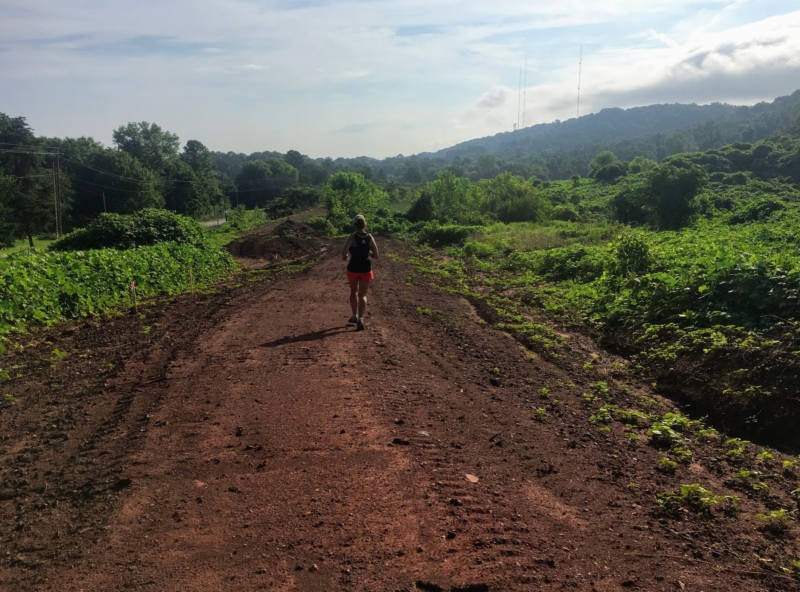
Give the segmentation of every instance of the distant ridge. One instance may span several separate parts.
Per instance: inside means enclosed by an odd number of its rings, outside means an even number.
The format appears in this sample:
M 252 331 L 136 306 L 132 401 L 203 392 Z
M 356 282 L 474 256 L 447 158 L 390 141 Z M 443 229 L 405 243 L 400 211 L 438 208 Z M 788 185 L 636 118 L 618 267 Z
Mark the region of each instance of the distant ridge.
M 588 145 L 600 143 L 607 144 L 681 130 L 711 121 L 733 120 L 745 124 L 767 111 L 774 111 L 778 114 L 792 105 L 800 98 L 800 91 L 796 91 L 793 95 L 779 98 L 771 103 L 764 102 L 751 107 L 717 103 L 707 105 L 687 104 L 660 104 L 626 109 L 610 108 L 569 120 L 531 126 L 521 130 L 504 132 L 463 142 L 436 152 L 422 153 L 418 156 L 443 158 L 450 160 L 460 156 L 470 156 L 488 153 L 503 155 L 536 154 L 547 151 L 570 151 Z

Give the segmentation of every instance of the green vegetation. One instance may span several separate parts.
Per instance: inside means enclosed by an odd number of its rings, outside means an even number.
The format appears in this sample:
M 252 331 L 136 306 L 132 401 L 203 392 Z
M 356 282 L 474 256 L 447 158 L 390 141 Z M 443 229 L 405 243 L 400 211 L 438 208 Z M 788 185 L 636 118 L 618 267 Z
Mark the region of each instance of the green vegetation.
M 682 485 L 678 491 L 671 491 L 658 494 L 657 498 L 659 505 L 664 512 L 671 515 L 677 515 L 684 507 L 702 516 L 711 516 L 714 505 L 723 504 L 724 513 L 733 514 L 737 513 L 737 505 L 741 498 L 730 496 L 715 496 L 712 491 L 704 488 L 698 484 Z
M 783 509 L 771 511 L 769 514 L 755 514 L 756 518 L 763 521 L 763 528 L 768 532 L 778 537 L 785 535 L 789 529 L 788 519 L 793 518 L 794 513 Z
M 110 308 L 121 305 L 132 305 L 131 283 L 135 281 L 137 297 L 141 299 L 164 294 L 175 294 L 189 290 L 191 270 L 196 287 L 210 283 L 229 273 L 235 267 L 232 259 L 223 249 L 203 243 L 194 245 L 188 244 L 166 243 L 122 251 L 111 249 L 71 252 L 38 253 L 31 250 L 0 258 L 0 336 L 36 325 L 42 326 L 51 325 L 60 321 L 104 312 Z
M 473 301 L 497 327 L 512 334 L 542 355 L 561 356 L 566 345 L 544 319 L 589 329 L 603 345 L 631 360 L 622 370 L 636 374 L 707 415 L 711 423 L 773 443 L 800 444 L 800 407 L 792 387 L 800 382 L 800 241 L 796 231 L 800 218 L 800 137 L 776 136 L 757 143 L 738 142 L 703 152 L 678 154 L 657 162 L 643 157 L 626 162 L 605 151 L 590 162 L 590 178 L 553 182 L 517 177 L 508 172 L 477 182 L 445 170 L 423 188 L 398 229 L 421 245 L 444 249 L 444 257 L 428 256 L 412 260 L 421 270 L 439 275 L 439 284 Z M 672 449 L 689 419 L 664 417 L 654 422 L 647 431 L 653 444 Z M 742 452 L 735 446 L 726 452 L 730 462 L 738 462 Z M 594 360 L 583 360 L 585 372 L 594 372 Z M 601 424 L 609 414 L 606 409 L 593 415 Z M 715 435 L 711 427 L 701 437 Z
M 49 246 L 52 251 L 74 251 L 98 249 L 116 249 L 123 250 L 169 242 L 181 244 L 200 244 L 208 237 L 205 229 L 192 219 L 163 210 L 145 209 L 132 215 L 102 214 L 97 218 L 84 230 L 77 230 Z

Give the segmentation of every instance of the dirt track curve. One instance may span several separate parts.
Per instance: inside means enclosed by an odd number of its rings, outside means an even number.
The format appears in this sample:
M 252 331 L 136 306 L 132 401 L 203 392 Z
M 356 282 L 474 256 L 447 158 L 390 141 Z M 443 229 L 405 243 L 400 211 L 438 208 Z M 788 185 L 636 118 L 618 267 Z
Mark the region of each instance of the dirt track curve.
M 559 382 L 571 379 L 546 361 L 531 361 L 516 340 L 488 327 L 464 299 L 412 282 L 413 268 L 384 258 L 378 264 L 364 333 L 345 324 L 349 313 L 343 267 L 334 245 L 320 263 L 287 278 L 238 286 L 194 300 L 151 306 L 144 321 L 131 315 L 50 333 L 56 345 L 120 356 L 119 367 L 104 378 L 90 357 L 54 362 L 65 375 L 50 373 L 45 362 L 19 390 L 19 408 L 3 413 L 3 438 L 0 500 L 5 561 L 0 569 L 0 590 L 107 591 L 380 591 L 655 590 L 775 590 L 759 579 L 715 572 L 712 555 L 690 554 L 689 540 L 653 514 L 652 459 L 643 451 L 623 454 L 566 411 L 542 423 L 531 418 L 539 403 L 537 389 L 547 386 L 568 403 L 581 393 L 560 391 Z M 402 245 L 383 240 L 384 251 L 402 251 Z M 30 351 L 47 351 L 41 342 Z

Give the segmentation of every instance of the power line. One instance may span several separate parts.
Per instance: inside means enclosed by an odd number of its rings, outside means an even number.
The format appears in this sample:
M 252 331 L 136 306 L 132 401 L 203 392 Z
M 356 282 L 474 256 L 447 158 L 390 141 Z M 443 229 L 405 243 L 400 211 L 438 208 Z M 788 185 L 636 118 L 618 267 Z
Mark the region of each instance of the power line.
M 64 155 L 64 158 L 70 162 L 88 168 L 97 172 L 111 176 L 117 178 L 121 180 L 144 184 L 150 181 L 139 179 L 135 179 L 126 177 L 100 169 L 91 165 L 81 162 L 68 156 Z
M 16 179 L 38 178 L 43 177 L 48 177 L 53 176 L 49 173 L 47 174 L 39 175 L 17 176 L 6 176 L 7 178 Z
M 70 178 L 71 181 L 77 181 L 83 183 L 85 183 L 105 189 L 133 193 L 141 193 L 142 189 L 135 190 L 125 189 L 103 185 L 84 180 L 78 177 Z
M 22 144 L 7 142 L 0 141 L 0 144 L 4 145 L 22 147 L 28 148 L 43 149 L 60 149 L 56 146 L 45 146 L 34 144 Z
M 58 153 L 54 152 L 33 152 L 14 149 L 0 149 L 0 153 L 9 154 L 19 154 L 42 155 L 54 155 Z

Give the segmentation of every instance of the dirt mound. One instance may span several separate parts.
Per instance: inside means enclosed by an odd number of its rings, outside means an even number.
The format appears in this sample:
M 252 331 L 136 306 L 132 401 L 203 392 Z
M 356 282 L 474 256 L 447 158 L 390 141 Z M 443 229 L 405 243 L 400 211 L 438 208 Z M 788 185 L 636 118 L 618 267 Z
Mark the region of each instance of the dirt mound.
M 229 253 L 235 257 L 254 259 L 263 259 L 268 260 L 277 258 L 281 260 L 294 259 L 318 252 L 321 246 L 318 240 L 304 237 L 280 236 L 258 234 L 244 237 L 229 243 L 226 247 Z
M 311 227 L 291 219 L 286 219 L 268 232 L 263 230 L 250 233 L 226 245 L 227 250 L 235 257 L 254 259 L 274 260 L 277 256 L 278 260 L 294 259 L 313 254 L 321 250 L 322 245 L 317 238 L 317 234 Z
M 306 225 L 289 218 L 282 222 L 272 230 L 271 234 L 274 236 L 283 237 L 315 237 L 319 235 L 310 227 Z

